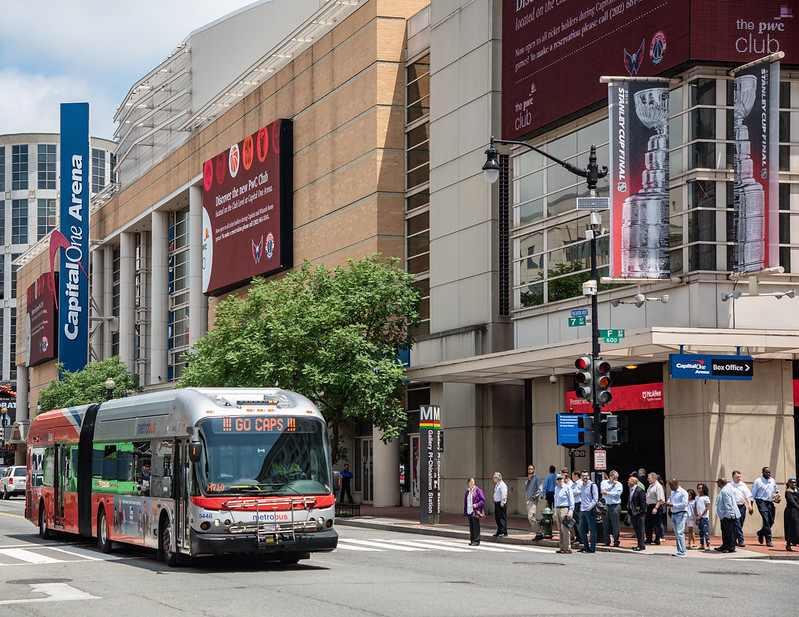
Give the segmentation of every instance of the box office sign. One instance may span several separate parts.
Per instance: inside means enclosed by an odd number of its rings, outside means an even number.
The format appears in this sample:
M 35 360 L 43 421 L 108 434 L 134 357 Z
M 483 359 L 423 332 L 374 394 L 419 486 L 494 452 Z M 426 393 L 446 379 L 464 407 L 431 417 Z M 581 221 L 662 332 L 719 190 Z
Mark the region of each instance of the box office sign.
M 56 323 L 57 315 L 54 288 L 50 287 L 51 281 L 58 281 L 55 277 L 51 277 L 50 272 L 40 276 L 27 290 L 26 339 L 26 345 L 27 349 L 26 358 L 28 366 L 34 366 L 56 358 L 57 345 L 56 332 Z
M 203 292 L 207 294 L 222 293 L 256 276 L 273 274 L 293 266 L 293 127 L 291 119 L 279 119 L 257 131 L 204 163 L 203 168 L 203 205 L 202 270 Z

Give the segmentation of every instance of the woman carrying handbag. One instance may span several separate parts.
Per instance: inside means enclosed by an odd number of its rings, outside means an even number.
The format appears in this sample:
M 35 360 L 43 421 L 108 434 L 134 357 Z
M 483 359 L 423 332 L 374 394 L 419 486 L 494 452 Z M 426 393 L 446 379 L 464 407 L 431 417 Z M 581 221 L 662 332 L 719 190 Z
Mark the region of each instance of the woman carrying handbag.
M 470 533 L 470 546 L 479 546 L 480 542 L 480 519 L 485 517 L 484 509 L 485 499 L 483 491 L 476 485 L 475 479 L 472 477 L 468 479 L 468 484 L 464 499 L 464 508 L 463 515 L 468 517 Z

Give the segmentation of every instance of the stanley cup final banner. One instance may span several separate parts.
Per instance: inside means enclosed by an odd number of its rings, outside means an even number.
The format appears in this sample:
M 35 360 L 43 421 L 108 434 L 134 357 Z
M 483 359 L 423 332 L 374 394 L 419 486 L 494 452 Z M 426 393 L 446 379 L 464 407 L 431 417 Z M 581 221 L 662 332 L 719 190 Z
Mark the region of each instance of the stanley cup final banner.
M 610 275 L 616 278 L 670 279 L 669 230 L 669 147 L 668 130 L 669 108 L 669 89 L 663 81 L 633 81 L 620 79 L 609 83 L 610 129 L 610 197 L 611 221 L 610 248 Z
M 765 59 L 735 71 L 733 103 L 734 147 L 734 257 L 733 273 L 755 272 L 779 265 L 778 232 L 778 143 L 779 63 Z

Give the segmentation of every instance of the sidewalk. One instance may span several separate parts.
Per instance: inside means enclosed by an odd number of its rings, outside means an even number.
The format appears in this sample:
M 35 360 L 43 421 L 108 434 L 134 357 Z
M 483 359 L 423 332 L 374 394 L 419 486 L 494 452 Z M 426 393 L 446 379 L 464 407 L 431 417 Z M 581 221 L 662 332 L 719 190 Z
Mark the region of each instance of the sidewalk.
M 365 504 L 360 506 L 360 517 L 337 517 L 336 525 L 454 538 L 469 542 L 468 522 L 459 514 L 441 512 L 438 524 L 420 524 L 418 507 L 375 507 Z M 690 549 L 686 552 L 688 557 L 736 558 L 799 560 L 799 549 L 792 552 L 785 551 L 785 542 L 774 538 L 774 548 L 759 544 L 756 537 L 745 537 L 745 548 L 740 547 L 733 553 L 723 554 L 713 550 L 707 551 Z M 514 544 L 532 544 L 533 533 L 525 516 L 508 516 L 508 536 L 501 538 L 491 536 L 496 530 L 493 515 L 488 515 L 482 522 L 481 541 Z M 621 526 L 620 548 L 606 547 L 600 543 L 597 547 L 597 552 L 630 551 L 637 543 L 633 536 L 632 528 Z M 650 545 L 640 554 L 662 554 L 669 555 L 675 552 L 675 539 L 673 533 L 667 532 L 665 540 L 659 545 Z M 534 544 L 540 546 L 558 548 L 557 530 L 554 538 L 542 540 Z M 721 545 L 721 537 L 711 536 L 711 548 Z

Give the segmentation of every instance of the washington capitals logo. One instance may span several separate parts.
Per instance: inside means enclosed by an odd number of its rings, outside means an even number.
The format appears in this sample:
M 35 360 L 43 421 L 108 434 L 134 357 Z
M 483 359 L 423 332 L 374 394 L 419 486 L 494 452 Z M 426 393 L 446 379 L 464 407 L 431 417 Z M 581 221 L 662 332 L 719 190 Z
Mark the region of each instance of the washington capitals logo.
M 642 41 L 638 51 L 631 55 L 627 51 L 625 47 L 624 52 L 624 60 L 625 66 L 630 76 L 636 75 L 640 68 L 644 56 L 645 44 L 645 39 L 642 39 Z
M 262 254 L 263 244 L 263 235 L 261 237 L 258 244 L 251 240 L 252 248 L 252 253 L 254 261 L 256 264 L 260 263 L 261 258 Z
M 267 258 L 270 259 L 272 258 L 274 249 L 274 235 L 270 232 L 267 236 L 266 244 Z

